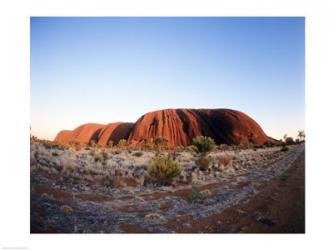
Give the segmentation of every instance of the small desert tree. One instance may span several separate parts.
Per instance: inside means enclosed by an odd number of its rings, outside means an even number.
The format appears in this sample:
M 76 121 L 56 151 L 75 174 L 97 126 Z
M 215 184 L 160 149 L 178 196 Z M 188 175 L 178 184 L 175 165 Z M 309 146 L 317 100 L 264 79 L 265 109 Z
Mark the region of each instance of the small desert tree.
M 288 137 L 285 139 L 285 143 L 288 145 L 294 144 L 294 140 L 293 137 Z
M 298 130 L 298 137 L 300 141 L 304 141 L 305 137 L 305 133 L 304 130 L 300 130 L 299 132 Z

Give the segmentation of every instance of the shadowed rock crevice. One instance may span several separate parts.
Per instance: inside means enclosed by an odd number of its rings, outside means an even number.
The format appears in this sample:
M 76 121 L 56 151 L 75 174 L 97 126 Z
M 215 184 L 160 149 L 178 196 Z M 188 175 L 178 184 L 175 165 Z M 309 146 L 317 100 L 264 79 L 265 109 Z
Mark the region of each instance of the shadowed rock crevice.
M 108 142 L 111 141 L 115 144 L 119 144 L 118 143 L 121 139 L 125 139 L 127 140 L 131 130 L 133 126 L 133 123 L 120 123 L 113 131 L 108 139 Z

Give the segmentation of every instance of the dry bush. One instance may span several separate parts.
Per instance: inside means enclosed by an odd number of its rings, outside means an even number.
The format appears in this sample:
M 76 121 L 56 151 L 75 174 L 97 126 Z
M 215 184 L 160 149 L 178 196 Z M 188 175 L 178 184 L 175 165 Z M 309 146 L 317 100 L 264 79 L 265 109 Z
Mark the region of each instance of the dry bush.
M 231 155 L 226 154 L 222 155 L 222 156 L 218 158 L 218 162 L 220 166 L 225 167 L 232 163 L 232 161 L 233 157 Z
M 121 148 L 125 148 L 127 145 L 127 140 L 126 139 L 123 139 L 119 140 L 119 141 L 117 145 L 117 147 Z
M 201 156 L 196 160 L 196 165 L 198 166 L 200 170 L 204 171 L 208 169 L 212 162 L 212 158 L 211 157 Z
M 91 149 L 89 152 L 90 157 L 91 156 L 94 156 L 96 151 L 95 149 Z
M 61 158 L 60 163 L 62 167 L 61 173 L 64 174 L 68 173 L 73 172 L 73 171 L 75 167 L 72 159 L 66 158 L 62 157 L 64 158 Z
M 122 153 L 121 152 L 120 150 L 113 150 L 112 153 L 117 155 L 118 154 Z

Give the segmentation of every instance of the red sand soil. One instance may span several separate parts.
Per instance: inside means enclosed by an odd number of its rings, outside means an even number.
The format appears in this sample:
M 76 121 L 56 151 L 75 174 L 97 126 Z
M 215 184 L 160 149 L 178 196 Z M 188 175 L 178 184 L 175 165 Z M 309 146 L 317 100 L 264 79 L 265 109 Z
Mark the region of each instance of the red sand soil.
M 219 213 L 202 219 L 196 220 L 187 216 L 180 217 L 175 220 L 169 221 L 167 227 L 179 233 L 198 233 L 202 232 L 209 233 L 232 233 L 236 232 L 243 233 L 305 233 L 305 158 L 303 153 L 294 163 L 294 164 L 287 172 L 259 188 L 259 193 L 251 200 L 226 209 Z M 275 223 L 273 226 L 253 218 L 259 213 L 263 218 L 267 218 Z M 191 227 L 183 227 L 183 223 L 189 223 Z

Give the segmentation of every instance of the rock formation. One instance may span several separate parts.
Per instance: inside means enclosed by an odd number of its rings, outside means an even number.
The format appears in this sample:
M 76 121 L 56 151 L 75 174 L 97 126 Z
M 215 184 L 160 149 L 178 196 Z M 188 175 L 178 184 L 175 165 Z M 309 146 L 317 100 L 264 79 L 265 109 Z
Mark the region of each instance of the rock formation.
M 103 145 L 108 145 L 108 143 L 112 141 L 113 144 L 117 144 L 121 139 L 126 139 L 127 141 L 130 132 L 133 126 L 133 123 L 124 123 L 119 122 L 115 123 L 111 123 L 105 126 L 101 131 L 99 135 L 98 142 L 98 144 Z
M 107 145 L 111 141 L 116 145 L 120 139 L 127 139 L 131 130 L 133 123 L 127 123 L 117 122 L 115 123 L 111 123 L 107 125 L 98 124 L 90 123 L 82 125 L 72 131 L 68 130 L 64 130 L 59 132 L 54 140 L 54 141 L 62 143 L 67 143 L 73 141 L 83 143 L 88 143 L 94 141 L 101 145 Z
M 143 116 L 135 123 L 128 140 L 130 146 L 135 146 L 146 143 L 151 144 L 155 138 L 165 138 L 169 147 L 190 145 L 193 137 L 200 135 L 208 136 L 214 139 L 217 144 L 240 144 L 244 145 L 252 143 L 255 144 L 262 144 L 267 141 L 273 141 L 264 132 L 261 128 L 252 118 L 241 112 L 228 109 L 167 109 L 148 113 Z
M 111 140 L 115 145 L 122 139 L 127 139 L 130 147 L 137 147 L 146 144 L 153 144 L 156 138 L 164 138 L 168 147 L 183 146 L 190 145 L 193 137 L 200 135 L 208 136 L 214 139 L 217 144 L 239 144 L 244 145 L 251 144 L 262 144 L 267 141 L 274 142 L 275 140 L 267 136 L 257 122 L 242 112 L 228 109 L 167 109 L 147 113 L 138 119 L 135 123 L 111 123 L 107 125 L 95 124 L 90 123 L 81 126 L 72 131 L 65 130 L 59 132 L 54 141 L 63 143 L 74 141 L 85 143 L 95 140 L 98 144 L 107 145 Z

